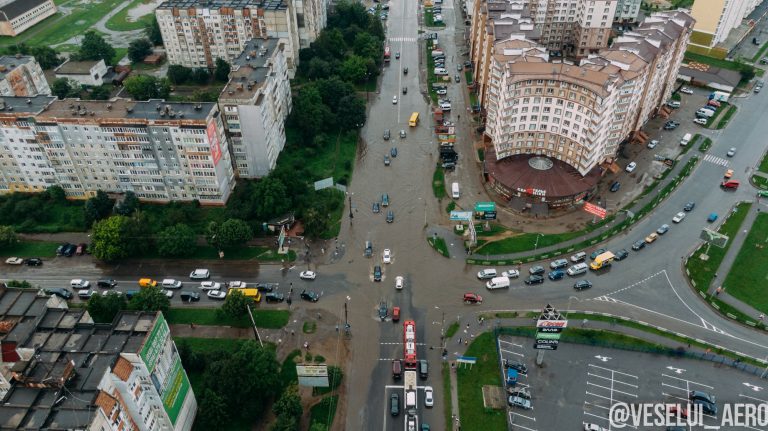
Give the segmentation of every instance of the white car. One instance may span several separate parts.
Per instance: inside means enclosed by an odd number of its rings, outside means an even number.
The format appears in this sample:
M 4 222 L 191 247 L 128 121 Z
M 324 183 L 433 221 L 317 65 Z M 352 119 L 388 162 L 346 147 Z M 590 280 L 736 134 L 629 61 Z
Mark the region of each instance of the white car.
M 226 295 L 226 292 L 219 290 L 212 290 L 207 292 L 207 296 L 212 299 L 215 299 L 220 300 L 225 299 Z
M 118 296 L 122 296 L 124 294 L 120 291 L 114 290 L 106 290 L 102 292 L 102 296 L 107 296 L 110 294 L 114 294 Z
M 426 407 L 433 407 L 434 403 L 433 394 L 433 389 L 431 386 L 427 386 L 424 388 L 425 392 L 425 398 L 424 402 Z
M 506 271 L 503 271 L 501 275 L 501 276 L 511 278 L 515 278 L 519 277 L 520 274 L 518 270 L 516 269 L 510 269 Z
M 583 430 L 586 431 L 608 431 L 607 429 L 596 424 L 588 423 L 584 423 L 584 427 Z
M 78 297 L 85 299 L 88 299 L 94 295 L 96 293 L 92 290 L 88 289 L 82 289 L 78 291 Z
M 436 89 L 436 94 L 441 95 L 447 95 L 447 89 L 438 89 L 437 91 Z
M 635 170 L 637 166 L 636 162 L 632 162 L 628 164 L 625 170 L 630 173 L 634 171 Z
M 20 265 L 24 263 L 24 258 L 12 257 L 7 259 L 6 259 L 5 263 L 7 264 L 14 265 Z
M 679 212 L 673 217 L 672 221 L 675 223 L 680 223 L 686 216 L 685 212 Z
M 208 269 L 196 269 L 190 273 L 190 278 L 193 279 L 207 279 L 210 277 L 210 273 Z
M 451 109 L 451 104 L 446 102 L 444 102 L 440 104 L 440 108 L 445 111 L 450 111 Z
M 313 280 L 315 279 L 317 274 L 315 272 L 307 270 L 308 271 L 302 271 L 300 274 L 300 278 L 306 280 Z
M 77 289 L 87 289 L 91 286 L 90 285 L 89 281 L 81 279 L 73 279 L 70 284 L 72 288 Z
M 164 293 L 166 297 L 171 298 L 173 297 L 174 293 L 173 291 L 169 290 L 164 290 L 163 293 Z
M 389 249 L 384 249 L 383 254 L 383 258 L 382 256 L 383 263 L 391 263 L 391 250 Z
M 687 87 L 682 87 L 680 90 L 681 93 L 688 94 L 693 94 L 693 90 Z
M 736 148 L 732 146 L 726 154 L 728 157 L 732 157 L 734 156 L 736 152 Z
M 178 289 L 182 287 L 184 285 L 181 281 L 173 279 L 163 279 L 161 283 L 161 286 L 166 289 Z
M 395 280 L 395 288 L 398 290 L 402 290 L 404 286 L 404 277 L 402 276 L 397 276 Z
M 705 125 L 707 124 L 707 120 L 703 118 L 697 118 L 692 121 L 695 123 L 701 125 Z
M 247 283 L 242 281 L 231 281 L 233 282 L 229 282 L 228 287 L 232 289 L 243 289 L 247 287 Z
M 398 99 L 397 96 L 394 96 L 392 102 L 393 104 L 397 104 Z
M 648 148 L 651 149 L 655 148 L 659 143 L 659 141 L 657 140 L 651 140 L 647 145 Z
M 208 281 L 202 282 L 199 287 L 200 289 L 208 291 L 213 290 L 220 290 L 221 288 L 221 283 L 217 282 Z

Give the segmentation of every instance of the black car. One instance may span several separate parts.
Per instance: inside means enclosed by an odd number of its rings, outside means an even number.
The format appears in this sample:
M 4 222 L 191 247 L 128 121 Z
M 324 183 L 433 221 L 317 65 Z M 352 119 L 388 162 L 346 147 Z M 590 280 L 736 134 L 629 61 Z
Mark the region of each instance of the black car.
M 65 254 L 64 253 L 64 252 L 70 245 L 69 243 L 65 243 L 56 248 L 56 255 L 60 256 Z
M 274 292 L 270 292 L 265 295 L 265 301 L 268 303 L 279 303 L 284 301 L 284 295 L 280 293 Z
M 634 251 L 638 251 L 644 248 L 646 244 L 644 240 L 642 239 L 633 243 L 632 248 Z
M 73 244 L 69 244 L 63 251 L 63 255 L 67 257 L 72 257 L 75 253 L 77 249 L 77 246 Z
M 583 290 L 588 289 L 592 287 L 592 283 L 590 281 L 586 280 L 579 280 L 573 286 L 575 290 Z
M 390 151 L 390 156 L 394 158 L 397 157 L 398 152 L 396 147 L 393 147 Z
M 51 295 L 59 296 L 61 298 L 68 300 L 72 298 L 73 296 L 72 292 L 65 288 L 45 288 L 44 293 Z
M 380 282 L 382 279 L 382 271 L 381 266 L 377 265 L 375 265 L 373 273 L 374 281 Z
M 529 285 L 536 284 L 540 284 L 544 282 L 544 277 L 540 275 L 531 275 L 526 280 L 525 278 L 524 283 Z
M 604 248 L 599 248 L 590 255 L 590 259 L 595 260 L 597 256 L 606 252 L 607 250 Z
M 25 264 L 28 266 L 39 266 L 43 265 L 43 261 L 39 258 L 30 258 L 25 260 Z
M 616 192 L 620 189 L 621 185 L 619 181 L 616 181 L 611 184 L 610 189 L 611 192 Z
M 381 321 L 387 320 L 386 319 L 388 315 L 388 307 L 386 303 L 387 302 L 380 302 L 380 304 L 378 310 L 379 317 Z
M 184 302 L 191 302 L 195 301 L 195 302 L 200 300 L 200 294 L 197 292 L 187 291 L 184 291 L 180 292 L 180 297 L 183 303 Z M 125 292 L 127 297 L 129 292 Z
M 708 415 L 717 416 L 718 410 L 716 404 L 707 401 L 703 399 L 696 398 L 692 400 L 694 405 L 701 405 L 703 413 Z
M 319 298 L 319 296 L 316 292 L 309 290 L 303 290 L 300 295 L 301 299 L 312 302 L 318 302 Z
M 686 203 L 684 207 L 683 206 L 684 211 L 689 212 L 693 210 L 695 206 L 695 202 L 691 201 L 687 202 L 689 203 Z
M 532 275 L 543 275 L 545 272 L 545 270 L 543 266 L 534 266 L 529 269 L 529 273 Z
M 117 286 L 117 282 L 113 279 L 99 279 L 96 284 L 97 284 L 97 287 L 104 288 L 113 288 Z
M 394 392 L 390 395 L 390 412 L 392 416 L 398 416 L 400 412 L 399 398 L 399 394 Z
M 403 69 L 403 73 L 406 74 L 408 73 L 408 68 L 406 67 L 404 68 Z
M 392 210 L 389 210 L 386 217 L 386 222 L 389 223 L 393 223 L 394 219 L 394 214 Z
M 380 211 L 380 205 L 378 202 L 374 202 L 372 205 L 372 212 L 375 213 L 379 213 Z
M 504 363 L 505 367 L 506 368 L 510 368 L 515 370 L 522 374 L 527 374 L 528 370 L 526 365 L 520 362 L 507 360 L 505 359 Z
M 619 261 L 623 260 L 624 259 L 629 256 L 629 252 L 625 249 L 621 249 L 615 253 L 614 260 Z
M 264 293 L 273 292 L 278 286 L 278 284 L 274 283 L 255 283 L 255 288 L 259 290 L 261 292 L 266 292 Z

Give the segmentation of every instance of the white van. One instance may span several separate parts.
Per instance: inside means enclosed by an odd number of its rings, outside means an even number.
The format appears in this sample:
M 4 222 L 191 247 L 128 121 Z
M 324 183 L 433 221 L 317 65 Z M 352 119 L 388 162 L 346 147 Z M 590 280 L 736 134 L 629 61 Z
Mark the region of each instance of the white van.
M 510 286 L 510 282 L 509 278 L 505 277 L 495 277 L 487 282 L 486 285 L 487 289 L 492 290 L 496 289 L 509 288 Z
M 89 281 L 82 279 L 73 279 L 70 284 L 72 288 L 77 289 L 85 289 L 89 288 L 90 285 Z
M 680 143 L 681 146 L 686 146 L 690 141 L 692 137 L 692 134 L 690 133 L 686 133 L 681 140 Z
M 437 75 L 448 75 L 448 73 L 446 69 L 445 68 L 437 67 L 435 68 L 434 69 L 434 74 Z
M 453 182 L 452 185 L 452 198 L 457 199 L 460 197 L 459 184 L 458 182 Z
M 496 269 L 492 268 L 487 268 L 489 269 L 484 269 L 478 272 L 477 275 L 478 279 L 492 279 L 496 277 L 497 273 Z
M 574 265 L 569 268 L 568 267 L 567 274 L 570 276 L 575 276 L 577 275 L 586 273 L 588 269 L 588 265 L 585 263 L 579 263 L 575 265 Z

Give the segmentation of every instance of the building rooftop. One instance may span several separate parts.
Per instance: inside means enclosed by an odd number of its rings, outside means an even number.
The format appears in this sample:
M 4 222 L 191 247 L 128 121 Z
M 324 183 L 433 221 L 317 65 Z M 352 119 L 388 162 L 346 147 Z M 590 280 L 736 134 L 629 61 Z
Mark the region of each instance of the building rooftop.
M 121 352 L 139 353 L 158 314 L 139 312 L 124 312 L 118 315 L 113 324 L 95 324 L 85 309 L 58 308 L 60 303 L 57 298 L 41 295 L 34 289 L 0 288 L 0 338 L 6 346 L 15 346 L 15 349 L 4 349 L 2 355 L 13 383 L 0 404 L 0 429 L 39 429 L 58 430 L 87 429 L 98 409 L 94 404 L 99 382 L 107 370 L 114 366 Z M 20 350 L 29 352 L 28 358 L 19 356 Z
M 0 115 L 8 113 L 19 116 L 24 114 L 33 115 L 38 113 L 57 99 L 55 96 L 38 95 L 33 97 L 0 97 Z
M 269 37 L 271 38 L 255 38 L 248 41 L 245 46 L 242 53 L 236 58 L 232 62 L 233 67 L 250 66 L 253 68 L 265 67 L 272 57 L 274 50 L 279 48 L 278 47 L 280 40 L 277 38 Z
M 55 74 L 82 75 L 89 75 L 92 68 L 104 60 L 90 60 L 86 61 L 67 61 L 55 69 Z
M 94 117 L 98 119 L 132 119 L 148 121 L 196 121 L 205 120 L 217 104 L 213 102 L 168 102 L 157 99 L 146 101 L 136 101 L 125 99 L 114 99 L 107 101 L 86 101 L 75 99 L 68 99 L 64 100 L 56 100 L 41 113 L 37 116 L 38 120 L 53 119 L 65 119 Z
M 737 87 L 741 80 L 741 74 L 736 71 L 709 66 L 705 70 L 700 64 L 696 63 L 697 64 L 682 65 L 679 71 L 679 75 L 687 76 L 706 85 L 713 84 L 718 84 L 728 86 L 733 88 Z
M 173 8 L 184 9 L 196 8 L 205 9 L 212 9 L 214 10 L 224 8 L 240 9 L 251 8 L 260 8 L 270 10 L 286 9 L 287 7 L 285 0 L 166 0 L 157 7 L 157 9 L 175 9 Z
M 34 60 L 34 57 L 30 56 L 18 55 L 16 56 L 0 56 L 0 79 L 4 79 L 6 75 L 20 66 Z
M 0 7 L 0 20 L 11 20 L 40 5 L 48 1 L 49 0 L 17 0 Z
M 232 61 L 233 69 L 230 74 L 228 83 L 221 92 L 219 100 L 225 103 L 234 103 L 251 99 L 258 91 L 264 83 L 271 72 L 273 55 L 275 51 L 285 49 L 278 38 L 268 38 L 266 39 L 253 39 L 248 41 L 242 53 Z

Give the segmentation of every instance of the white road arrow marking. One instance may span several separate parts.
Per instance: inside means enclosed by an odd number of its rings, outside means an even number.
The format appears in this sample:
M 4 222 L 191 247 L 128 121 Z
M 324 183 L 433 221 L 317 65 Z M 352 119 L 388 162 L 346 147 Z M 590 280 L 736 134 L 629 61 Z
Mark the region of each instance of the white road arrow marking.
M 611 357 L 596 355 L 595 358 L 603 362 L 607 362 L 608 360 L 612 359 Z
M 676 373 L 677 374 L 681 374 L 687 370 L 683 369 L 677 368 L 671 366 L 667 366 L 666 368 Z
M 705 329 L 710 330 L 716 333 L 722 334 L 726 333 L 712 324 L 708 322 L 703 319 L 701 319 L 702 325 Z
M 746 382 L 742 384 L 756 392 L 761 391 L 763 388 Z

